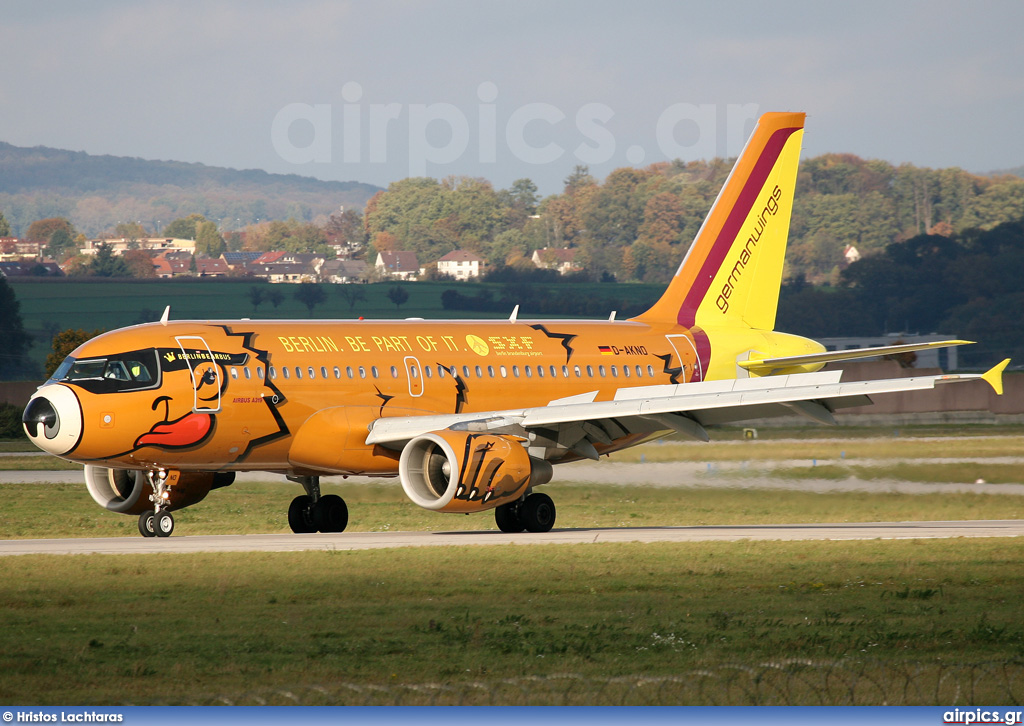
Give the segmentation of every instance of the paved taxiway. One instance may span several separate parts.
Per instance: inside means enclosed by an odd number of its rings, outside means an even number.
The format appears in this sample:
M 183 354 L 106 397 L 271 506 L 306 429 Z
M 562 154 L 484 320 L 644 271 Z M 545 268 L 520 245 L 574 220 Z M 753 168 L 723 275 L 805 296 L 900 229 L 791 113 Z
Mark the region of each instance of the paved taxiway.
M 1010 520 L 971 521 L 725 526 L 563 529 L 541 534 L 506 534 L 494 531 L 440 532 L 399 532 L 298 535 L 292 534 L 199 536 L 173 536 L 169 538 L 145 538 L 139 537 L 0 541 L 0 555 L 41 554 L 111 554 L 280 551 L 335 551 L 430 546 L 506 545 L 635 542 L 675 542 L 769 540 L 785 541 L 819 540 L 920 539 L 970 537 L 1024 537 L 1024 521 Z

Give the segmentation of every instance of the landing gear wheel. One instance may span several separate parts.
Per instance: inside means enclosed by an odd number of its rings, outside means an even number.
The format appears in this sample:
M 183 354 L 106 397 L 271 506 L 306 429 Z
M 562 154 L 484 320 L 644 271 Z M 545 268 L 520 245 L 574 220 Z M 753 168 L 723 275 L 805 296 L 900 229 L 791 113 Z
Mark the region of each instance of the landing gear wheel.
M 495 521 L 500 531 L 507 533 L 518 533 L 523 531 L 525 527 L 520 517 L 520 506 L 519 502 L 515 502 L 499 506 L 494 511 Z
M 311 512 L 313 504 L 311 496 L 305 495 L 301 495 L 292 500 L 288 510 L 288 522 L 292 531 L 297 534 L 312 533 L 316 531 L 312 518 Z
M 312 508 L 312 520 L 316 529 L 323 533 L 334 533 L 343 532 L 348 523 L 348 513 L 347 506 L 342 498 L 337 495 L 323 495 Z
M 156 535 L 160 537 L 168 537 L 172 534 L 174 527 L 174 520 L 171 512 L 167 510 L 163 510 L 156 514 L 153 521 L 153 524 Z
M 556 515 L 555 505 L 549 496 L 541 493 L 536 493 L 528 496 L 520 506 L 519 511 L 520 521 L 527 531 L 538 533 L 547 532 L 551 530 L 555 521 Z
M 154 523 L 155 515 L 153 511 L 146 511 L 141 514 L 138 521 L 139 532 L 144 537 L 156 537 L 156 532 Z

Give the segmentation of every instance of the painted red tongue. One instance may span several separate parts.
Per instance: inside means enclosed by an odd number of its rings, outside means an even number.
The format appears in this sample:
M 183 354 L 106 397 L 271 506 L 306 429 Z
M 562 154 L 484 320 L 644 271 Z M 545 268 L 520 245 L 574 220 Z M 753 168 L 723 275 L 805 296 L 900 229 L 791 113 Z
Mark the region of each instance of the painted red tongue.
M 209 431 L 212 424 L 212 418 L 209 414 L 201 413 L 191 413 L 176 421 L 158 424 L 137 440 L 136 446 L 151 445 L 181 447 L 196 443 L 203 439 Z

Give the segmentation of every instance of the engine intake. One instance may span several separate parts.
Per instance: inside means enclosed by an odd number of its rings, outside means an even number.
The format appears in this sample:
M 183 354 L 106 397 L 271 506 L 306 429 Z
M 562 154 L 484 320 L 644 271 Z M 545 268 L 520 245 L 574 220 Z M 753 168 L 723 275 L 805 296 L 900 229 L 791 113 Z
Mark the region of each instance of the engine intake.
M 413 502 L 424 508 L 436 511 L 466 513 L 483 511 L 522 497 L 528 487 L 547 483 L 552 477 L 552 467 L 548 462 L 530 457 L 518 438 L 500 435 L 446 430 L 422 435 L 409 442 L 403 449 L 399 464 L 399 473 L 404 491 Z
M 126 514 L 139 514 L 154 507 L 150 498 L 153 492 L 145 471 L 117 469 L 86 465 L 84 473 L 87 488 L 94 501 L 111 511 Z M 177 510 L 199 502 L 213 489 L 230 485 L 234 479 L 234 472 L 186 472 L 170 471 L 168 475 L 168 509 Z

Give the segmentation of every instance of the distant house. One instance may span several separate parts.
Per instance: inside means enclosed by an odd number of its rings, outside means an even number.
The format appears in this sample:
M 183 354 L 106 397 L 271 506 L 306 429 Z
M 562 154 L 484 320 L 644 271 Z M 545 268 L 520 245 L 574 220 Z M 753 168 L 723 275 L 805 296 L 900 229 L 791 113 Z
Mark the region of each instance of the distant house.
M 461 281 L 479 277 L 486 263 L 483 259 L 471 252 L 464 250 L 455 250 L 441 257 L 437 263 L 437 269 L 439 274 L 448 276 Z
M 0 262 L 0 277 L 32 277 L 36 276 L 57 277 L 64 276 L 64 272 L 56 262 L 40 262 L 33 259 L 28 260 Z
M 87 240 L 84 246 L 79 250 L 82 255 L 95 255 L 100 245 L 105 245 L 112 250 L 114 255 L 121 255 L 132 248 L 158 252 L 169 251 L 181 251 L 191 253 L 195 253 L 195 241 L 178 238 L 154 237 L 152 238 L 130 239 L 126 238 L 114 239 L 97 239 Z
M 158 278 L 168 278 L 192 275 L 192 264 L 193 258 L 192 254 L 186 251 L 169 251 L 156 254 L 153 260 L 154 272 Z
M 265 252 L 261 254 L 255 259 L 252 262 L 257 265 L 266 265 L 275 263 L 279 261 L 285 256 L 286 252 L 282 251 L 272 251 L 268 252 Z
M 369 266 L 363 260 L 340 260 L 336 259 L 324 262 L 319 271 L 321 281 L 333 283 L 363 283 L 369 279 Z
M 256 261 L 263 253 L 259 252 L 225 252 L 220 256 L 231 271 L 244 269 L 249 264 Z
M 282 262 L 268 264 L 253 263 L 247 267 L 251 275 L 268 280 L 271 283 L 285 283 L 318 282 L 317 268 L 309 264 Z
M 575 260 L 577 250 L 573 248 L 543 248 L 534 251 L 531 260 L 538 268 L 547 269 L 554 269 L 563 275 L 580 269 Z
M 847 264 L 851 264 L 861 259 L 861 255 L 858 250 L 854 246 L 850 245 L 845 248 L 844 253 L 844 258 Z
M 222 258 L 199 257 L 197 256 L 195 260 L 196 269 L 195 274 L 201 277 L 226 277 L 231 271 L 226 262 Z
M 405 280 L 414 279 L 419 273 L 419 262 L 414 252 L 408 251 L 386 251 L 379 252 L 374 267 L 385 277 Z

